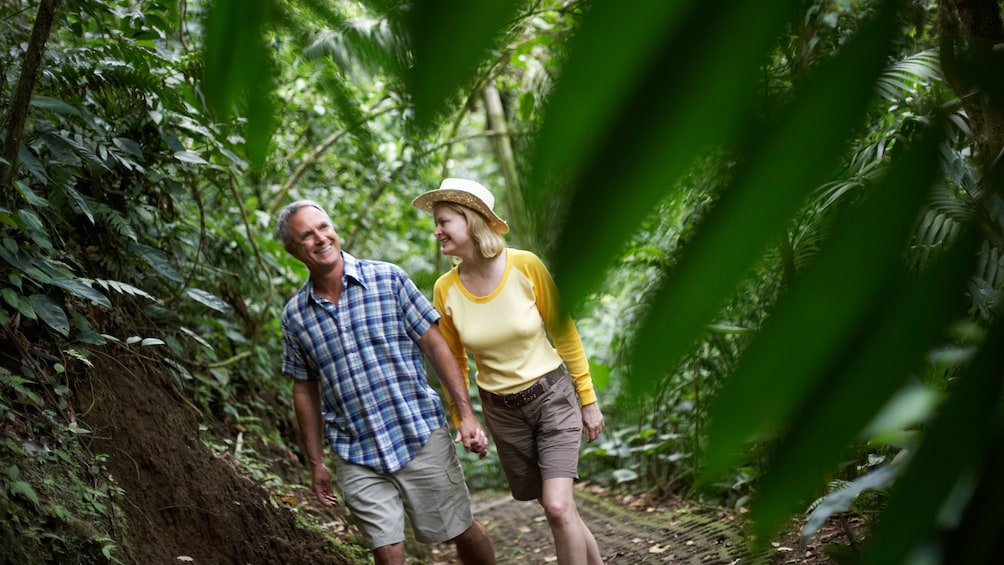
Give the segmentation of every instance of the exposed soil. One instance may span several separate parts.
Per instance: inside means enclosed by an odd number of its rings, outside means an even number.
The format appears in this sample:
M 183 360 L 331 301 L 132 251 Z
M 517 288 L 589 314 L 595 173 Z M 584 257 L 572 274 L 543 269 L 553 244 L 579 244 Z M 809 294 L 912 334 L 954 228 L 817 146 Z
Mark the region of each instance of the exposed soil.
M 79 418 L 93 433 L 91 452 L 108 454 L 107 467 L 125 495 L 115 506 L 127 516 L 128 531 L 120 532 L 121 561 L 143 565 L 163 563 L 303 564 L 338 565 L 368 561 L 367 553 L 354 543 L 357 535 L 342 510 L 320 507 L 307 487 L 310 477 L 286 448 L 276 448 L 275 459 L 295 476 L 286 481 L 303 485 L 276 499 L 227 456 L 212 452 L 199 438 L 199 414 L 168 375 L 148 359 L 102 357 L 77 392 Z M 738 514 L 677 501 L 604 494 L 600 489 L 581 484 L 576 491 L 578 508 L 598 542 L 606 563 L 829 563 L 821 548 L 824 543 L 847 539 L 837 527 L 829 527 L 808 546 L 798 547 L 796 528 L 757 556 L 748 555 Z M 492 537 L 499 563 L 520 564 L 555 563 L 552 538 L 538 503 L 514 501 L 507 493 L 475 492 L 475 515 Z M 412 563 L 451 565 L 458 563 L 451 544 L 429 546 L 409 542 L 407 552 Z M 297 519 L 321 526 L 338 544 Z
M 142 362 L 128 355 L 117 359 L 102 356 L 77 393 L 79 418 L 93 433 L 92 453 L 107 453 L 107 466 L 118 486 L 125 490 L 124 499 L 117 501 L 117 510 L 125 513 L 129 530 L 121 533 L 122 561 L 135 564 L 198 563 L 270 564 L 274 563 L 340 565 L 356 562 L 314 530 L 300 526 L 290 509 L 271 500 L 267 492 L 242 474 L 227 460 L 216 455 L 200 441 L 197 410 L 183 397 L 169 375 L 157 368 L 156 362 Z

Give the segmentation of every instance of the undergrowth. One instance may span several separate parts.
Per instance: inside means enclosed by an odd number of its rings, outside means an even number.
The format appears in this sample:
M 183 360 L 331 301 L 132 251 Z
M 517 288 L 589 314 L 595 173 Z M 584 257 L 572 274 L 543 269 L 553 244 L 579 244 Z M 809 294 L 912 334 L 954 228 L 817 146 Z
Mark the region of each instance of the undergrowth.
M 125 496 L 105 467 L 106 455 L 88 453 L 80 439 L 91 432 L 77 425 L 68 406 L 69 389 L 64 385 L 46 386 L 0 368 L 0 409 L 3 440 L 0 449 L 4 463 L 0 477 L 0 519 L 5 525 L 0 536 L 0 563 L 120 563 L 117 541 L 124 525 L 115 509 Z

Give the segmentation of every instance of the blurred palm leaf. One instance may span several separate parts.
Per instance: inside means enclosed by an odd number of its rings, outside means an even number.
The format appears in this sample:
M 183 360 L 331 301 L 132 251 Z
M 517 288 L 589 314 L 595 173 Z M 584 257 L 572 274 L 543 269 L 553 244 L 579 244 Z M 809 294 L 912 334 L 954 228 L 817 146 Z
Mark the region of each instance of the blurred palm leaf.
M 736 182 L 726 189 L 716 209 L 712 211 L 655 299 L 638 335 L 631 382 L 639 390 L 649 388 L 678 362 L 743 278 L 804 202 L 812 188 L 821 184 L 835 169 L 854 126 L 860 122 L 871 100 L 874 81 L 880 71 L 892 34 L 892 16 L 889 10 L 845 46 L 835 59 L 821 66 L 773 130 L 754 132 L 746 143 L 749 158 Z M 807 134 L 814 138 L 811 144 L 806 143 Z
M 564 204 L 564 186 L 575 191 L 567 205 L 563 231 L 556 247 L 554 271 L 567 305 L 574 308 L 599 281 L 617 253 L 646 216 L 671 192 L 694 161 L 712 147 L 731 143 L 753 125 L 751 117 L 759 71 L 775 38 L 793 17 L 800 2 L 788 1 L 772 3 L 768 9 L 760 2 L 734 0 L 722 3 L 688 2 L 647 3 L 634 10 L 625 10 L 613 3 L 597 3 L 585 17 L 547 111 L 547 116 L 532 156 L 531 189 L 556 192 L 555 200 Z
M 916 96 L 921 91 L 942 80 L 940 64 L 937 53 L 933 50 L 925 50 L 910 56 L 894 64 L 882 74 L 876 83 L 879 93 L 888 100 L 895 103 L 903 103 L 904 99 Z
M 956 383 L 952 394 L 926 434 L 924 442 L 912 457 L 907 470 L 894 486 L 891 498 L 868 541 L 864 556 L 866 563 L 904 563 L 916 547 L 922 547 L 940 528 L 953 528 L 955 517 L 963 514 L 960 504 L 971 505 L 983 513 L 980 519 L 963 520 L 948 554 L 937 555 L 933 547 L 926 547 L 927 554 L 913 554 L 914 562 L 987 563 L 998 557 L 991 549 L 1000 549 L 1002 518 L 1000 506 L 1004 501 L 1004 493 L 1000 488 L 1000 457 L 1004 425 L 1001 418 L 1000 407 L 1004 369 L 1004 324 L 999 319 L 984 340 L 983 346 Z M 979 483 L 990 485 L 989 496 L 970 499 L 967 495 Z
M 216 0 L 211 5 L 206 30 L 205 69 L 202 81 L 207 104 L 221 123 L 237 112 L 238 107 L 242 102 L 244 111 L 239 113 L 247 117 L 246 149 L 249 162 L 258 169 L 263 165 L 275 118 L 272 101 L 274 75 L 264 36 L 266 25 L 274 16 L 272 2 L 232 0 Z
M 373 75 L 403 76 L 409 63 L 408 51 L 401 32 L 394 29 L 392 19 L 353 18 L 343 20 L 337 29 L 326 29 L 318 32 L 306 49 L 305 56 L 313 60 L 324 56 L 330 57 L 342 72 L 350 75 L 357 70 Z
M 465 0 L 443 0 L 435 1 L 421 0 L 413 3 L 406 15 L 406 27 L 410 32 L 410 46 L 414 55 L 414 63 L 407 75 L 409 90 L 414 100 L 416 122 L 421 126 L 428 125 L 434 116 L 443 109 L 446 101 L 457 93 L 460 87 L 469 81 L 479 63 L 487 58 L 517 12 L 526 0 L 495 0 L 488 2 L 472 2 Z

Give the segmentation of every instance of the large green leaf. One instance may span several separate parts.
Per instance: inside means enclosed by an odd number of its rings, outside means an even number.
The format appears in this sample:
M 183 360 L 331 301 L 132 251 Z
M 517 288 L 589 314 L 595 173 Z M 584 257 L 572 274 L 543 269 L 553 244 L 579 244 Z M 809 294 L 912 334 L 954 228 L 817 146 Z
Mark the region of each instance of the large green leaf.
M 411 33 L 411 46 L 414 57 L 414 63 L 407 78 L 414 101 L 416 122 L 426 126 L 435 114 L 442 109 L 445 101 L 456 93 L 460 86 L 469 83 L 478 63 L 486 60 L 521 5 L 526 4 L 525 0 L 494 0 L 487 2 L 463 0 L 418 0 L 410 7 L 406 24 Z
M 555 276 L 566 304 L 574 308 L 600 280 L 622 245 L 667 194 L 696 159 L 714 146 L 732 141 L 749 123 L 757 79 L 771 47 L 801 2 L 790 0 L 765 4 L 751 0 L 734 0 L 714 3 L 644 3 L 627 10 L 615 3 L 598 3 L 586 17 L 564 73 L 547 108 L 547 117 L 532 156 L 530 191 L 540 191 L 570 183 L 574 190 L 553 261 Z M 625 67 L 613 73 L 617 80 L 608 80 L 606 73 L 616 66 Z M 642 53 L 640 61 L 629 58 Z
M 222 122 L 235 113 L 236 108 L 242 108 L 247 119 L 245 139 L 249 161 L 258 168 L 263 164 L 274 121 L 272 102 L 273 88 L 272 66 L 264 35 L 273 9 L 272 1 L 216 0 L 211 3 L 207 22 L 205 44 L 205 70 L 202 81 L 207 103 Z
M 33 107 L 52 111 L 56 113 L 71 116 L 80 116 L 81 112 L 78 108 L 57 98 L 36 94 L 32 96 L 30 103 Z
M 217 296 L 207 291 L 195 288 L 186 289 L 186 294 L 195 301 L 222 313 L 229 313 L 231 309 L 227 303 Z
M 913 551 L 935 533 L 945 512 L 951 510 L 952 496 L 963 491 L 966 482 L 981 479 L 983 474 L 992 469 L 984 467 L 993 435 L 1000 433 L 1000 403 L 1004 370 L 1004 320 L 999 319 L 986 337 L 976 357 L 954 384 L 948 401 L 926 433 L 921 445 L 913 456 L 904 475 L 897 481 L 887 506 L 868 540 L 864 553 L 865 563 L 904 563 Z M 993 536 L 989 539 L 972 540 L 984 546 L 1000 542 L 1000 530 L 988 532 L 980 530 L 980 534 Z M 995 506 L 991 512 L 996 522 L 1000 522 L 1000 506 Z M 984 478 L 1000 485 L 1000 475 Z M 945 562 L 987 562 L 983 561 L 955 561 L 947 557 Z
M 105 295 L 94 289 L 84 282 L 78 279 L 54 278 L 52 284 L 65 290 L 76 296 L 87 299 L 110 309 L 112 305 L 110 301 Z
M 181 283 L 183 279 L 179 273 L 175 270 L 167 256 L 162 252 L 149 246 L 137 243 L 130 243 L 128 249 L 141 258 L 159 274 L 172 281 Z
M 754 133 L 744 142 L 748 162 L 704 222 L 654 301 L 638 333 L 630 382 L 635 390 L 645 390 L 673 368 L 746 276 L 814 189 L 829 179 L 846 147 L 846 142 L 861 122 L 873 97 L 875 77 L 881 72 L 895 27 L 894 13 L 888 8 L 849 41 L 835 58 L 817 69 L 772 130 Z M 579 252 L 589 254 L 590 245 L 584 245 Z M 583 264 L 594 263 L 586 257 Z
M 931 134 L 910 153 L 901 156 L 896 165 L 871 191 L 871 196 L 859 210 L 855 210 L 821 253 L 816 264 L 800 277 L 773 313 L 770 320 L 744 354 L 735 372 L 727 381 L 712 405 L 708 431 L 709 441 L 704 470 L 706 479 L 713 479 L 740 459 L 743 445 L 757 434 L 775 430 L 786 417 L 791 417 L 813 388 L 850 354 L 845 348 L 856 346 L 859 332 L 875 320 L 874 311 L 893 299 L 895 273 L 901 269 L 903 248 L 909 229 L 925 199 L 932 179 L 937 170 L 937 138 Z M 841 292 L 835 295 L 831 289 L 837 281 Z
M 46 295 L 40 294 L 35 294 L 28 297 L 29 302 L 40 319 L 53 329 L 64 336 L 68 336 L 70 327 L 68 319 L 63 308 Z
M 29 301 L 22 295 L 10 287 L 4 287 L 0 289 L 0 294 L 6 303 L 18 311 L 22 315 L 33 320 L 37 319 L 37 314 Z
M 922 362 L 925 353 L 945 337 L 947 324 L 966 313 L 962 294 L 947 291 L 962 288 L 971 271 L 976 241 L 970 234 L 918 279 L 899 286 L 892 295 L 880 292 L 874 294 L 889 301 L 884 304 L 875 300 L 872 319 L 865 319 L 845 343 L 844 359 L 834 360 L 835 370 L 827 371 L 827 378 L 799 408 L 799 413 L 789 421 L 789 431 L 774 455 L 762 480 L 751 514 L 757 525 L 758 539 L 766 539 L 780 527 L 796 506 L 811 495 L 824 481 L 825 475 L 836 467 L 845 454 L 845 446 L 850 445 L 883 405 Z

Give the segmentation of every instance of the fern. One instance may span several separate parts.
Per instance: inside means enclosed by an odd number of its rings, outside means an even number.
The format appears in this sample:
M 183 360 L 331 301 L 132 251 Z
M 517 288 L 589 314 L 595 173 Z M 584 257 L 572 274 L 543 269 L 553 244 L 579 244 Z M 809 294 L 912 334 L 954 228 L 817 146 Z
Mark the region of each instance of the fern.
M 911 266 L 915 269 L 922 270 L 936 258 L 939 250 L 946 248 L 957 236 L 962 226 L 971 221 L 973 211 L 971 201 L 960 198 L 959 194 L 946 182 L 935 188 L 931 200 L 916 227 L 910 249 Z
M 86 351 L 82 351 L 77 349 L 66 349 L 62 351 L 69 356 L 80 361 L 90 368 L 94 367 L 93 363 L 89 359 Z
M 942 81 L 940 62 L 936 50 L 930 49 L 912 55 L 894 64 L 881 74 L 877 83 L 877 89 L 880 95 L 889 101 L 895 103 L 902 103 L 919 94 L 921 90 L 929 89 Z
M 138 242 L 138 238 L 127 218 L 123 216 L 121 212 L 102 203 L 97 203 L 94 209 L 95 217 L 111 226 L 118 235 L 135 242 Z
M 0 386 L 12 389 L 16 394 L 16 396 L 22 399 L 27 399 L 31 403 L 37 406 L 41 404 L 41 400 L 39 396 L 24 385 L 35 384 L 34 382 L 9 372 L 5 369 L 0 369 Z M 11 396 L 4 393 L 0 398 L 6 399 Z
M 121 294 L 145 298 L 156 302 L 156 298 L 145 291 L 129 284 L 120 281 L 101 279 L 82 279 L 84 282 L 97 284 L 108 290 L 112 290 Z

